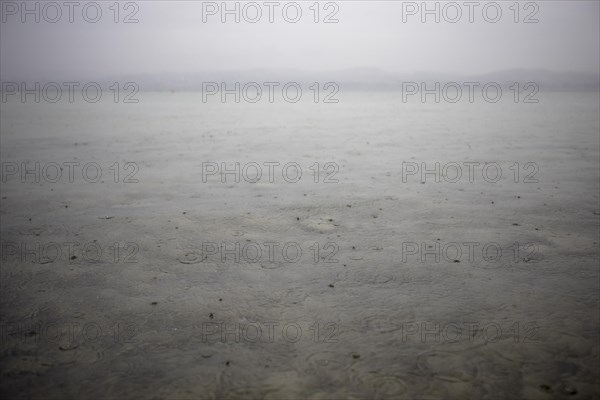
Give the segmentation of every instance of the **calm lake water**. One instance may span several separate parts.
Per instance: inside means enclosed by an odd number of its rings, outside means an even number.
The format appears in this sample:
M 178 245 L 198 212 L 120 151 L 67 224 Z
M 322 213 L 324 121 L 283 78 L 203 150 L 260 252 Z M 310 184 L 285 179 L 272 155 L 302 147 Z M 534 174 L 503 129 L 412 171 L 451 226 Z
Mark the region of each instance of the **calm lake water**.
M 2 209 L 1 374 L 2 392 L 25 398 L 336 398 L 591 398 L 599 395 L 599 327 L 598 306 L 600 118 L 598 93 L 539 93 L 537 104 L 515 103 L 508 91 L 500 102 L 404 102 L 399 92 L 339 92 L 338 103 L 314 103 L 308 93 L 298 102 L 222 103 L 216 98 L 204 103 L 200 92 L 139 92 L 137 104 L 59 102 L 55 104 L 7 102 L 1 106 Z

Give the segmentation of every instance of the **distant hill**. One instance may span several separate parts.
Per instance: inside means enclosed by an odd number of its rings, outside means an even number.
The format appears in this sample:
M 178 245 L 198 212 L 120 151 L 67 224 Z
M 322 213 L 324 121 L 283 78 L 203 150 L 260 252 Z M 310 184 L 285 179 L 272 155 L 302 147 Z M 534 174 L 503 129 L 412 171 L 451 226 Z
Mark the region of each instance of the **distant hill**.
M 258 69 L 219 71 L 206 71 L 184 74 L 129 74 L 100 79 L 86 78 L 78 81 L 94 81 L 108 86 L 113 82 L 136 82 L 142 90 L 201 90 L 203 82 L 226 82 L 229 88 L 236 82 L 243 84 L 250 82 L 296 82 L 307 88 L 314 83 L 336 82 L 343 90 L 400 90 L 403 82 L 426 82 L 432 84 L 436 82 L 444 83 L 451 82 L 496 82 L 506 87 L 516 82 L 533 82 L 539 85 L 541 90 L 562 91 L 600 91 L 600 73 L 558 72 L 545 69 L 519 69 L 505 70 L 479 75 L 468 76 L 436 72 L 395 73 L 375 68 L 355 68 L 341 70 L 319 71 L 294 70 L 290 69 L 278 70 Z M 53 79 L 39 80 L 45 82 L 73 81 L 73 79 Z M 20 82 L 24 80 L 2 78 L 3 82 L 9 81 Z

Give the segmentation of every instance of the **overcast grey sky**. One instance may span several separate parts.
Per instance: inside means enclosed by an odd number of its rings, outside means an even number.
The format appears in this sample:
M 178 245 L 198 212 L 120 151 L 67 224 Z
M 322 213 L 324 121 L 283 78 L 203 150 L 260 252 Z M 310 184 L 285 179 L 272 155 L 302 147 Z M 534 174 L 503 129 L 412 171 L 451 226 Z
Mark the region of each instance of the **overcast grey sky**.
M 502 17 L 498 23 L 486 22 L 482 15 L 483 2 L 473 11 L 474 23 L 469 22 L 468 8 L 460 1 L 462 17 L 456 24 L 446 22 L 442 13 L 440 23 L 435 23 L 431 15 L 426 23 L 421 23 L 421 14 L 403 16 L 403 7 L 409 7 L 406 2 L 380 1 L 337 1 L 336 24 L 314 23 L 313 1 L 301 1 L 302 17 L 296 24 L 286 22 L 282 15 L 283 1 L 274 11 L 274 23 L 268 23 L 268 8 L 259 0 L 263 14 L 261 20 L 253 24 L 242 20 L 237 24 L 230 15 L 227 23 L 221 23 L 220 14 L 210 15 L 203 23 L 203 1 L 138 1 L 135 16 L 140 22 L 130 24 L 114 23 L 113 1 L 100 2 L 103 14 L 99 22 L 92 24 L 82 19 L 82 5 L 74 10 L 74 23 L 69 23 L 68 8 L 62 7 L 63 16 L 57 23 L 47 23 L 41 14 L 41 23 L 34 23 L 34 15 L 28 15 L 25 23 L 21 22 L 20 9 L 13 15 L 13 5 L 19 3 L 2 4 L 3 12 L 0 28 L 0 65 L 3 78 L 18 77 L 25 79 L 59 78 L 64 79 L 95 78 L 125 74 L 150 73 L 185 73 L 209 70 L 236 70 L 249 68 L 322 70 L 373 67 L 392 72 L 441 71 L 448 73 L 477 74 L 513 68 L 543 68 L 559 71 L 598 71 L 600 67 L 599 3 L 595 1 L 538 1 L 519 12 L 519 23 L 514 23 L 513 1 L 501 1 Z M 136 8 L 121 3 L 120 20 Z M 539 22 L 526 24 L 521 21 L 534 11 Z M 325 10 L 322 1 L 319 20 L 335 10 L 334 5 Z M 247 8 L 249 19 L 255 16 L 255 9 Z M 48 18 L 54 18 L 55 10 L 47 8 Z M 456 11 L 448 8 L 448 17 L 453 18 Z M 290 8 L 287 15 L 294 18 L 294 9 Z M 488 16 L 494 17 L 495 10 L 490 8 Z M 94 16 L 94 9 L 88 9 L 89 15 Z

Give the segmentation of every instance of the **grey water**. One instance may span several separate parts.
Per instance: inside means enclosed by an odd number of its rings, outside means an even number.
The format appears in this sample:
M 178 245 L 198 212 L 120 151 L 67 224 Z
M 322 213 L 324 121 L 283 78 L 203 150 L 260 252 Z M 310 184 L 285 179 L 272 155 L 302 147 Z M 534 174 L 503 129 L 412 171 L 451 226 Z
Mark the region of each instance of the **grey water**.
M 14 99 L 2 104 L 0 115 L 2 273 L 0 311 L 2 322 L 1 391 L 16 398 L 320 398 L 592 398 L 599 395 L 598 241 L 600 137 L 598 92 L 539 92 L 537 103 L 516 103 L 508 92 L 500 102 L 404 102 L 401 92 L 339 92 L 337 103 L 316 102 L 308 95 L 298 102 L 204 102 L 200 92 L 138 92 L 139 103 L 23 103 Z

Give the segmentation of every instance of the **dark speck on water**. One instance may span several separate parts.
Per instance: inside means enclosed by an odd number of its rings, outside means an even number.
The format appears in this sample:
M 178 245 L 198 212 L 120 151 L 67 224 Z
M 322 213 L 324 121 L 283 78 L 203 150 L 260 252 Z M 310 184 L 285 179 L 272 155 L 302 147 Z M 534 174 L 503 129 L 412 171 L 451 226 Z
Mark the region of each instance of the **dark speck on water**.
M 550 386 L 543 384 L 541 386 L 540 384 L 540 389 L 541 389 L 546 392 L 550 392 L 552 391 L 550 387 Z
M 566 394 L 573 395 L 577 394 L 577 390 L 575 388 L 567 386 L 563 386 L 562 389 L 562 391 Z
M 156 305 L 159 303 L 155 301 L 154 301 L 150 303 L 152 304 L 150 305 Z
M 333 284 L 329 284 L 329 287 L 334 288 L 334 285 Z
M 78 348 L 78 346 L 70 347 L 72 348 L 60 346 L 58 347 L 60 351 L 66 351 L 73 350 Z

